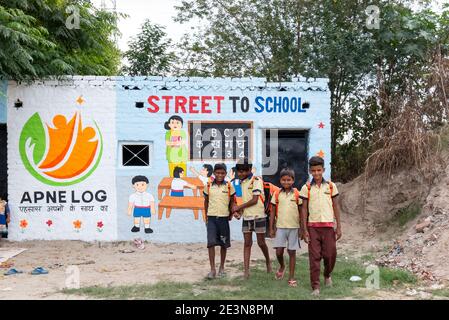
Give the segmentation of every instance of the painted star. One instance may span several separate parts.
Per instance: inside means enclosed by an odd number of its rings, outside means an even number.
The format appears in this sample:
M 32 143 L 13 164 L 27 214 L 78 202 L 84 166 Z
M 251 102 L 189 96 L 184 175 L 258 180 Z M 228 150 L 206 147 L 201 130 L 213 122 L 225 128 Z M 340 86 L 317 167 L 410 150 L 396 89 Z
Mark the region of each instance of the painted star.
M 80 105 L 82 105 L 85 101 L 83 98 L 82 94 L 81 96 L 79 96 L 76 100 L 76 102 Z
M 316 155 L 319 157 L 324 158 L 325 156 L 325 152 L 324 154 L 323 150 L 320 150 Z
M 323 129 L 325 126 L 326 125 L 322 122 L 321 121 L 318 125 L 318 128 Z

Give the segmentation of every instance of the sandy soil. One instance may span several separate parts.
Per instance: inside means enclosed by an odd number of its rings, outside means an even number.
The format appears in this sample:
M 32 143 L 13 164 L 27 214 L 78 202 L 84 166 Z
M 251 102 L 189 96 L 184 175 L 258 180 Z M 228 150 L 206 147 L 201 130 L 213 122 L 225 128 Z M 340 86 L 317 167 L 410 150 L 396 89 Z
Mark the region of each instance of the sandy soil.
M 73 299 L 84 298 L 60 293 L 60 290 L 66 287 L 66 271 L 69 266 L 78 266 L 80 273 L 80 287 L 97 285 L 106 286 L 112 286 L 138 284 L 150 284 L 166 280 L 188 282 L 194 282 L 202 279 L 208 273 L 208 260 L 207 251 L 204 244 L 155 244 L 147 243 L 144 250 L 137 249 L 130 243 L 85 243 L 77 241 L 46 241 L 22 242 L 18 243 L 2 241 L 0 247 L 19 248 L 24 248 L 28 250 L 9 260 L 14 263 L 14 267 L 25 273 L 12 276 L 0 276 L 0 299 Z M 242 259 L 242 242 L 233 242 L 227 258 L 227 264 L 240 263 Z M 40 265 L 51 272 L 47 275 L 32 275 L 28 273 Z M 252 260 L 263 258 L 262 253 L 256 245 L 253 251 Z M 227 271 L 230 276 L 239 275 L 239 271 L 235 268 L 229 267 Z M 123 250 L 135 252 L 122 253 Z M 0 269 L 1 274 L 7 269 Z
M 202 279 L 208 272 L 208 258 L 205 244 L 169 244 L 147 243 L 144 250 L 139 250 L 130 242 L 96 243 L 88 243 L 77 241 L 40 241 L 20 242 L 0 241 L 0 247 L 5 248 L 26 248 L 27 250 L 10 260 L 18 270 L 24 271 L 24 274 L 9 276 L 0 275 L 0 299 L 87 299 L 81 296 L 66 295 L 60 292 L 66 285 L 67 278 L 71 275 L 66 273 L 68 266 L 78 266 L 80 273 L 80 287 L 99 285 L 104 286 L 112 286 L 138 284 L 150 284 L 166 280 L 188 282 L 194 282 Z M 363 255 L 378 249 L 372 242 L 362 243 L 356 240 L 365 234 L 365 229 L 358 224 L 354 224 L 345 221 L 344 238 L 338 244 L 340 255 Z M 234 241 L 227 257 L 227 273 L 231 276 L 239 276 L 241 271 L 231 265 L 242 263 L 243 242 Z M 28 273 L 40 265 L 51 272 L 47 275 L 32 275 Z M 252 255 L 252 261 L 264 258 L 260 250 L 255 243 Z M 304 245 L 298 254 L 307 252 Z M 1 274 L 8 269 L 0 269 Z M 272 247 L 270 238 L 267 244 Z M 274 255 L 274 249 L 269 252 Z
M 67 268 L 71 266 L 78 266 L 80 274 L 80 286 L 84 287 L 97 285 L 102 286 L 113 286 L 139 284 L 151 284 L 160 281 L 168 281 L 195 282 L 201 280 L 208 272 L 208 260 L 207 251 L 204 243 L 194 244 L 171 244 L 147 243 L 144 250 L 137 249 L 132 242 L 106 242 L 90 243 L 75 241 L 41 241 L 13 242 L 2 240 L 0 244 L 1 248 L 26 248 L 27 250 L 10 260 L 18 270 L 23 270 L 24 274 L 9 276 L 3 276 L 5 269 L 0 269 L 0 299 L 87 299 L 86 297 L 62 294 L 61 290 L 66 287 L 66 282 L 70 274 L 66 274 Z M 375 231 L 369 223 L 364 223 L 354 215 L 342 214 L 343 237 L 338 243 L 339 257 L 359 257 L 365 255 L 375 256 L 383 252 L 391 240 L 383 241 L 375 235 Z M 241 271 L 232 266 L 242 263 L 243 243 L 238 241 L 233 241 L 227 257 L 227 273 L 231 276 L 240 275 Z M 377 291 L 368 293 L 365 296 L 370 299 L 392 299 L 411 298 L 400 292 L 396 293 Z M 51 271 L 48 275 L 32 275 L 28 273 L 39 265 Z M 252 254 L 252 262 L 263 258 L 262 253 L 255 242 Z M 297 255 L 307 252 L 305 245 Z M 272 249 L 272 239 L 267 239 L 268 245 Z M 270 249 L 270 253 L 274 259 L 274 250 Z

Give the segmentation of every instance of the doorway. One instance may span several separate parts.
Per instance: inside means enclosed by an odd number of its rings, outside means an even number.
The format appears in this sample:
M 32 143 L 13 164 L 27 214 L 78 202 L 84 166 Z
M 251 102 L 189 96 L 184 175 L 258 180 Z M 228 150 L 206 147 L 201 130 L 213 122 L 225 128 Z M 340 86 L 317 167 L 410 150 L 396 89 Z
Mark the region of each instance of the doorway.
M 269 165 L 270 153 L 270 141 L 271 134 L 270 129 L 266 129 L 263 133 L 262 145 L 264 146 L 265 150 L 263 157 L 263 164 L 262 173 L 264 181 L 270 182 L 277 186 L 280 186 L 280 173 L 282 169 L 287 168 L 293 169 L 295 172 L 295 180 L 294 187 L 300 189 L 306 182 L 308 178 L 308 130 L 278 130 L 278 145 L 277 149 L 278 153 L 278 161 L 276 173 L 266 174 Z

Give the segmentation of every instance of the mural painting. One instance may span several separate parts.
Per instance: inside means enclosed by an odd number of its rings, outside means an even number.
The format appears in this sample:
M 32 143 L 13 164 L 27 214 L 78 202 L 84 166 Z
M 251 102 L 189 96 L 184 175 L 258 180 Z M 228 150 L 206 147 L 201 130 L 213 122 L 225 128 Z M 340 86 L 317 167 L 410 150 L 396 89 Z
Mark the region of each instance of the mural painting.
M 67 81 L 43 82 L 28 84 L 7 83 L 7 105 L 12 106 L 19 99 L 24 107 L 7 109 L 8 127 L 8 204 L 12 214 L 9 226 L 9 237 L 14 240 L 41 239 L 110 240 L 126 240 L 138 238 L 160 242 L 199 242 L 204 240 L 205 229 L 204 195 L 205 187 L 214 180 L 213 165 L 224 162 L 229 169 L 225 180 L 232 184 L 238 204 L 242 198 L 240 182 L 235 171 L 235 164 L 239 159 L 248 158 L 253 164 L 253 174 L 265 180 L 293 161 L 288 152 L 305 159 L 314 154 L 323 155 L 329 168 L 330 150 L 330 127 L 329 94 L 326 81 L 321 79 L 311 83 L 298 79 L 290 83 L 272 84 L 257 78 L 249 79 L 163 78 L 159 77 L 129 78 L 91 78 L 73 77 Z M 287 153 L 282 156 L 282 164 L 275 161 L 276 157 L 265 152 L 264 140 L 280 130 L 293 138 L 297 135 L 303 137 L 294 153 L 285 144 L 276 149 Z M 234 219 L 230 222 L 232 239 L 241 239 L 241 221 Z

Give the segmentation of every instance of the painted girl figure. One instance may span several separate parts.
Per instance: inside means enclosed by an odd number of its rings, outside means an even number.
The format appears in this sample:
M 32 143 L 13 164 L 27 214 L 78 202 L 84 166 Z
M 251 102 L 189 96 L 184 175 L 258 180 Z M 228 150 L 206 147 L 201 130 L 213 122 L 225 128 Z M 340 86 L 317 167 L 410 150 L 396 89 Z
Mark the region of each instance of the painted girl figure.
M 166 157 L 168 162 L 169 170 L 170 177 L 173 177 L 174 169 L 177 167 L 183 168 L 185 172 L 187 169 L 186 163 L 188 158 L 187 149 L 187 136 L 186 131 L 182 129 L 183 125 L 183 119 L 179 116 L 175 115 L 171 116 L 167 122 L 165 122 L 164 127 L 167 131 L 165 138 L 166 148 Z

